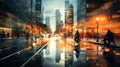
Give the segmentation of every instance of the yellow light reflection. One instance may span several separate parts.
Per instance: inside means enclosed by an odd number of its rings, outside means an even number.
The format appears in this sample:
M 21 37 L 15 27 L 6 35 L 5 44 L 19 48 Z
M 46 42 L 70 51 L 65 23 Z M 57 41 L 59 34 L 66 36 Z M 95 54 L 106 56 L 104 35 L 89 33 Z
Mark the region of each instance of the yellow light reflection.
M 51 38 L 50 42 L 51 41 L 49 45 L 50 45 L 50 55 L 54 60 L 56 53 L 56 42 L 54 38 Z
M 36 47 L 36 43 L 31 44 L 34 46 L 32 47 Z
M 81 42 L 80 45 L 81 48 L 86 48 L 88 50 L 94 50 L 98 47 L 96 45 L 90 44 L 83 42 Z

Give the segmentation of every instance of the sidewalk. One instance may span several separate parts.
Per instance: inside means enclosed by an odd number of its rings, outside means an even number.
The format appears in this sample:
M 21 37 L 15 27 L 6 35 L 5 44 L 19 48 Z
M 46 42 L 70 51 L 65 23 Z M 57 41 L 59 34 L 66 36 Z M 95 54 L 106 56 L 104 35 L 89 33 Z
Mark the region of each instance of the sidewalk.
M 96 40 L 97 39 L 87 38 L 83 38 L 83 40 L 81 41 L 88 42 L 92 42 L 97 43 Z M 116 46 L 120 47 L 120 39 L 115 39 Z M 99 39 L 99 42 L 98 43 L 104 44 L 102 40 L 103 39 Z

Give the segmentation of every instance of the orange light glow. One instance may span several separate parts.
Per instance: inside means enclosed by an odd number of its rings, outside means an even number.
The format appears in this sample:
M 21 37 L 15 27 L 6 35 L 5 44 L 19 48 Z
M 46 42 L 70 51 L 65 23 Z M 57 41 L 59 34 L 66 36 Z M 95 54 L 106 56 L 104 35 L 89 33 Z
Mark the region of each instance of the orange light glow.
M 109 17 L 102 15 L 98 15 L 100 16 L 95 17 L 97 16 L 92 17 L 89 19 L 88 20 L 85 24 L 85 29 L 87 33 L 88 31 L 91 35 L 93 33 L 93 36 L 95 32 L 96 33 L 96 29 L 97 25 L 96 22 L 100 23 L 99 24 L 99 34 L 105 35 L 106 31 L 109 29 L 116 34 L 119 34 L 120 32 L 120 23 L 116 21 L 112 21 L 107 18 Z M 94 32 L 92 32 L 93 30 Z M 80 25 L 79 24 L 79 26 L 80 26 Z
M 65 25 L 64 26 L 63 24 L 62 29 L 65 29 Z
M 92 44 L 84 43 L 86 42 L 81 42 L 80 45 L 81 48 L 85 48 L 89 50 L 89 49 L 92 50 L 96 49 L 96 46 Z
M 96 20 L 99 21 L 99 17 L 96 17 Z

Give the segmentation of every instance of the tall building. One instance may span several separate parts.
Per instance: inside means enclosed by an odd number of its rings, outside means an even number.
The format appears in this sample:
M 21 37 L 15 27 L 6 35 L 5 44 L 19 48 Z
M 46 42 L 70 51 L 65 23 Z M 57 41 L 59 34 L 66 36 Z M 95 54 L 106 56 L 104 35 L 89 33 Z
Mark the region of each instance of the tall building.
M 12 36 L 11 35 L 12 32 L 15 36 L 18 32 L 22 33 L 20 32 L 23 31 L 25 29 L 24 24 L 28 23 L 28 18 L 31 14 L 31 9 L 32 3 L 31 5 L 32 1 L 33 0 L 0 0 L 0 27 L 5 33 L 9 33 L 10 35 L 8 36 Z M 0 31 L 1 33 L 1 29 Z
M 120 7 L 119 3 L 120 5 L 120 0 L 95 0 L 89 1 L 91 0 L 86 0 L 86 16 L 89 17 L 100 14 L 103 14 L 109 16 L 109 18 L 113 19 L 111 18 L 115 17 L 113 18 L 118 17 L 118 16 L 120 13 L 119 11 L 120 9 L 119 5 Z M 97 5 L 97 6 L 96 7 L 96 5 Z
M 45 24 L 47 25 L 48 31 L 49 32 L 51 32 L 50 23 L 50 17 L 48 15 L 45 19 Z
M 56 32 L 59 32 L 60 28 L 61 19 L 61 15 L 60 10 L 56 10 L 56 16 L 55 14 L 56 18 Z
M 68 19 L 66 17 L 68 16 L 66 15 L 68 11 L 69 3 L 69 1 L 67 0 L 65 2 L 65 24 L 68 22 L 66 20 Z
M 73 24 L 74 20 L 74 14 L 73 9 L 73 5 L 70 5 L 68 8 L 67 12 L 66 13 L 66 24 L 70 26 L 71 27 L 72 27 L 74 23 Z
M 78 23 L 82 21 L 82 18 L 83 20 L 86 16 L 86 0 L 77 0 L 77 21 Z
M 9 0 L 0 0 L 0 6 L 1 4 L 0 11 L 1 12 L 6 12 L 1 14 L 0 15 L 9 13 L 13 15 L 15 16 L 13 17 L 16 17 L 22 21 L 26 22 L 28 20 L 25 18 L 29 18 L 28 17 L 31 13 L 30 14 L 31 6 L 31 1 L 27 0 L 20 0 L 22 1 L 16 0 L 11 0 L 13 1 Z M 13 5 L 14 3 L 14 7 Z M 3 7 L 3 5 L 4 5 L 4 6 Z
M 120 19 L 119 20 L 120 16 L 120 0 L 86 0 L 86 14 L 87 18 L 90 18 L 91 20 L 91 17 L 97 17 L 98 15 L 98 18 L 100 14 L 100 16 L 103 15 L 107 18 L 106 20 L 106 24 L 100 23 L 100 22 L 104 22 L 103 21 L 99 21 L 99 29 L 99 34 L 102 33 L 103 35 L 103 31 L 105 34 L 106 30 L 108 30 L 109 29 L 115 33 L 119 33 L 118 34 L 120 33 L 119 27 L 120 28 L 119 24 L 120 25 L 119 23 Z M 92 28 L 90 29 L 96 31 L 96 27 L 94 23 L 92 27 L 90 27 L 91 25 L 90 24 L 86 27 L 89 27 L 86 29 L 88 29 Z M 92 32 L 93 34 L 93 31 Z
M 47 16 L 45 19 L 45 23 L 47 26 L 50 25 L 50 17 Z
M 74 20 L 74 11 L 73 4 L 69 4 L 69 1 L 65 1 L 65 20 L 66 32 L 64 33 L 66 33 L 68 37 L 72 37 L 73 28 Z
M 60 23 L 59 27 L 60 26 L 59 32 L 62 32 L 64 30 L 62 28 L 64 24 L 62 20 L 61 19 Z
M 41 16 L 41 22 L 44 23 L 44 6 L 42 4 Z
M 65 8 L 68 8 L 69 6 L 69 0 L 65 0 Z
M 37 23 L 41 23 L 41 4 L 42 6 L 41 2 L 42 4 L 41 0 L 36 0 L 35 3 L 35 8 L 36 20 Z
M 86 0 L 86 15 L 87 17 L 91 17 L 91 16 L 99 14 L 101 11 L 98 9 L 102 9 L 100 8 L 105 4 L 109 2 L 111 2 L 111 0 L 91 0 L 93 1 L 89 0 Z M 96 7 L 96 5 L 97 5 L 97 6 Z M 104 9 L 103 8 L 103 10 L 104 10 Z
M 65 2 L 65 22 L 66 32 L 65 32 L 67 36 L 68 37 L 72 37 L 73 28 L 74 20 L 74 10 L 72 2 L 74 1 L 72 1 L 70 5 L 70 1 L 68 0 L 67 0 Z
M 113 2 L 112 6 L 108 9 L 106 11 L 107 13 L 110 9 L 110 13 L 109 16 L 110 14 L 110 19 L 114 21 L 118 21 L 119 23 L 120 19 L 119 20 L 120 16 L 120 0 L 115 0 L 111 1 Z

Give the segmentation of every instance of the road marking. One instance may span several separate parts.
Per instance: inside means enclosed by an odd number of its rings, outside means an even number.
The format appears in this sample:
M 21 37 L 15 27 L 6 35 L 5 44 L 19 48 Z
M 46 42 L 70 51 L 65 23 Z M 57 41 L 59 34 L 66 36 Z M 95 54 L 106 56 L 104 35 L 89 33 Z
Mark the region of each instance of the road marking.
M 32 56 L 24 63 L 19 67 L 23 67 L 30 61 L 40 52 L 44 49 L 42 48 L 45 48 L 49 42 L 48 42 L 41 48 Z
M 13 47 L 8 47 L 4 49 L 0 49 L 0 52 L 6 50 L 13 49 L 11 48 L 17 47 L 15 46 Z
M 4 57 L 0 59 L 0 61 L 4 60 L 8 58 L 21 52 L 27 50 L 27 48 L 26 48 L 24 49 L 23 49 L 14 53 Z
M 13 48 L 11 47 L 7 47 L 9 48 L 1 49 L 0 48 L 0 52 L 4 50 L 7 50 Z

